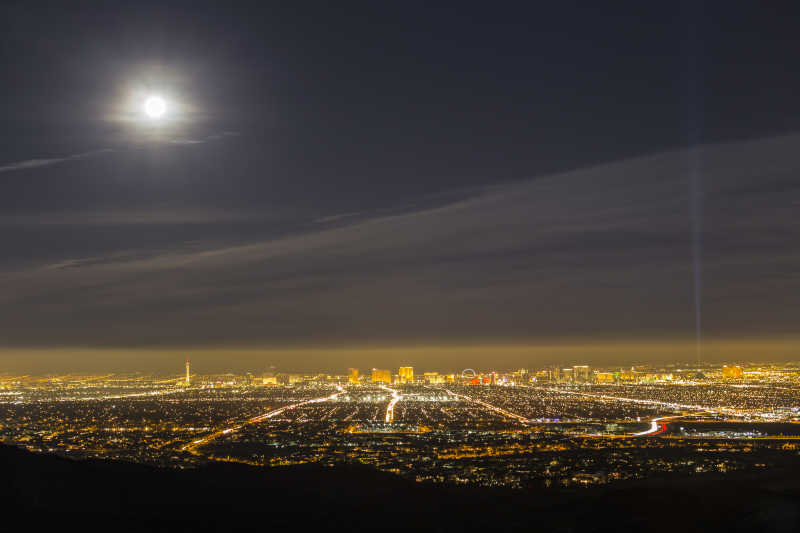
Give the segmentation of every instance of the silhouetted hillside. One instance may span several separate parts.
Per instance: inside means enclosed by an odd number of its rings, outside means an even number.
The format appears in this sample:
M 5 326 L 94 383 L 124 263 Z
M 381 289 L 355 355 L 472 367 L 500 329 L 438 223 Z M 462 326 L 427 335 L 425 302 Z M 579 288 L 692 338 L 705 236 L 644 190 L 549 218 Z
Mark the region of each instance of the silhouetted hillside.
M 312 465 L 277 469 L 263 469 L 233 464 L 216 464 L 194 470 L 171 470 L 107 461 L 74 461 L 0 445 L 0 468 L 3 474 L 4 523 L 24 527 L 26 531 L 57 531 L 79 525 L 84 531 L 171 531 L 302 530 L 318 528 L 322 531 L 402 530 L 409 531 L 532 530 L 545 531 L 795 531 L 800 529 L 800 479 L 797 471 L 786 471 L 654 480 L 587 489 L 518 491 L 458 488 L 421 485 L 364 467 L 325 468 Z

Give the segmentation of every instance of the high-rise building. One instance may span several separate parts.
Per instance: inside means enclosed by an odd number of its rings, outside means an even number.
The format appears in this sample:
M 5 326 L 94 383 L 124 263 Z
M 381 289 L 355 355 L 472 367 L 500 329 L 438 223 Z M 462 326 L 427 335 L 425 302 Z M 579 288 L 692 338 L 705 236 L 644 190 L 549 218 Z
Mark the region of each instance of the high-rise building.
M 185 365 L 185 372 L 186 370 L 185 379 L 185 383 L 188 387 L 190 384 L 190 361 L 189 357 L 187 357 Z
M 446 376 L 438 373 L 439 372 L 424 372 L 423 377 L 424 381 L 429 384 L 444 384 L 446 381 Z
M 348 375 L 349 383 L 354 384 L 358 384 L 359 382 L 359 370 L 356 368 L 349 368 L 348 371 Z
M 391 384 L 391 374 L 390 370 L 372 368 L 371 381 L 373 383 L 380 383 Z
M 615 378 L 614 373 L 610 372 L 596 372 L 595 377 L 597 383 L 615 383 Z
M 724 365 L 722 368 L 722 377 L 726 379 L 741 379 L 743 376 L 743 370 L 740 366 L 728 365 Z
M 577 382 L 587 382 L 591 381 L 591 371 L 589 366 L 585 365 L 578 365 L 573 367 L 573 379 Z
M 398 372 L 400 383 L 412 383 L 414 380 L 414 372 L 413 367 L 408 366 L 406 367 L 400 367 Z
M 289 385 L 293 385 L 301 382 L 305 380 L 305 376 L 297 373 L 283 373 L 279 375 L 279 380 L 284 384 Z

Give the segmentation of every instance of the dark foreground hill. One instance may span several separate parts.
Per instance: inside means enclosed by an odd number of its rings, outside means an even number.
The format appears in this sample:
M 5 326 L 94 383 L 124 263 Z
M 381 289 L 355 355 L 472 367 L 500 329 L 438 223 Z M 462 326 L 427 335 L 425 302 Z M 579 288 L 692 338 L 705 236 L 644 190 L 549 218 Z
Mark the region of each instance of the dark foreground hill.
M 232 464 L 217 464 L 194 470 L 171 470 L 107 461 L 74 461 L 0 445 L 0 489 L 4 509 L 0 522 L 12 530 L 57 532 L 78 527 L 84 531 L 233 531 L 274 530 L 365 531 L 386 530 L 409 531 L 687 531 L 746 531 L 783 532 L 800 531 L 800 470 L 656 480 L 577 490 L 542 490 L 520 491 L 459 488 L 420 485 L 364 467 L 323 468 L 316 466 L 264 469 Z

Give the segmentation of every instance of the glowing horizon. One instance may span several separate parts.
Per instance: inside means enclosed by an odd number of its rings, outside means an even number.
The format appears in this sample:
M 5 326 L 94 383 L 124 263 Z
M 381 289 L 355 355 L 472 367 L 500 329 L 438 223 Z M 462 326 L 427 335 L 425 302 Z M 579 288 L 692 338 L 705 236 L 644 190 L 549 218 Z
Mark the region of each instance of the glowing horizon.
M 596 366 L 624 366 L 633 363 L 647 364 L 694 363 L 696 346 L 693 338 L 672 341 L 664 340 L 607 340 L 571 342 L 525 343 L 372 344 L 313 346 L 240 346 L 106 347 L 10 347 L 0 348 L 0 355 L 6 363 L 5 371 L 44 373 L 70 371 L 180 373 L 183 369 L 186 356 L 191 354 L 193 370 L 201 374 L 228 371 L 263 370 L 271 365 L 286 371 L 335 371 L 343 373 L 348 367 L 371 368 L 376 366 L 394 368 L 407 364 L 422 369 L 455 371 L 468 367 L 483 369 L 512 369 L 554 364 L 588 364 Z M 800 338 L 707 339 L 704 344 L 704 363 L 789 361 L 800 360 Z

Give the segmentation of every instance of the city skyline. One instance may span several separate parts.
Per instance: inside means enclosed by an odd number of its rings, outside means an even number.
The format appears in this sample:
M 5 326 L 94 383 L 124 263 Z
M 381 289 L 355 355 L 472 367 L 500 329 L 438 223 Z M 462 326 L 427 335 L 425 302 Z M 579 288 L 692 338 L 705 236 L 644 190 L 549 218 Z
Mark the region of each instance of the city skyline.
M 517 368 L 510 368 L 486 365 L 458 369 L 454 368 L 433 370 L 425 367 L 402 366 L 394 368 L 372 368 L 364 370 L 350 366 L 345 371 L 301 370 L 271 366 L 267 370 L 251 369 L 244 372 L 228 372 L 194 371 L 187 357 L 182 374 L 139 371 L 97 374 L 74 372 L 63 374 L 46 373 L 17 375 L 8 372 L 0 373 L 0 386 L 32 380 L 36 383 L 51 384 L 66 380 L 79 382 L 84 379 L 113 381 L 129 379 L 170 378 L 157 383 L 171 383 L 177 387 L 207 386 L 220 377 L 234 380 L 226 384 L 265 385 L 292 385 L 303 382 L 327 382 L 352 385 L 379 384 L 391 385 L 416 384 L 442 385 L 447 384 L 522 386 L 538 382 L 555 382 L 613 384 L 623 382 L 672 382 L 704 380 L 731 382 L 763 379 L 765 369 L 783 369 L 789 374 L 800 371 L 800 361 L 737 361 L 733 362 L 679 361 L 658 364 L 650 363 L 617 363 L 594 366 L 582 362 L 566 363 L 562 361 Z
M 744 362 L 740 365 L 698 364 L 604 368 L 578 364 L 566 368 L 556 365 L 510 371 L 472 371 L 443 374 L 409 366 L 339 374 L 303 373 L 191 374 L 191 382 L 179 373 L 169 377 L 138 374 L 35 376 L 0 375 L 0 411 L 8 423 L 0 424 L 0 441 L 38 452 L 46 451 L 68 457 L 122 460 L 168 468 L 200 468 L 210 463 L 237 463 L 259 467 L 286 467 L 314 463 L 331 467 L 352 464 L 368 465 L 418 483 L 551 490 L 609 484 L 668 475 L 728 474 L 736 471 L 756 473 L 766 468 L 790 468 L 800 447 L 800 411 L 796 403 L 800 374 L 800 364 Z

